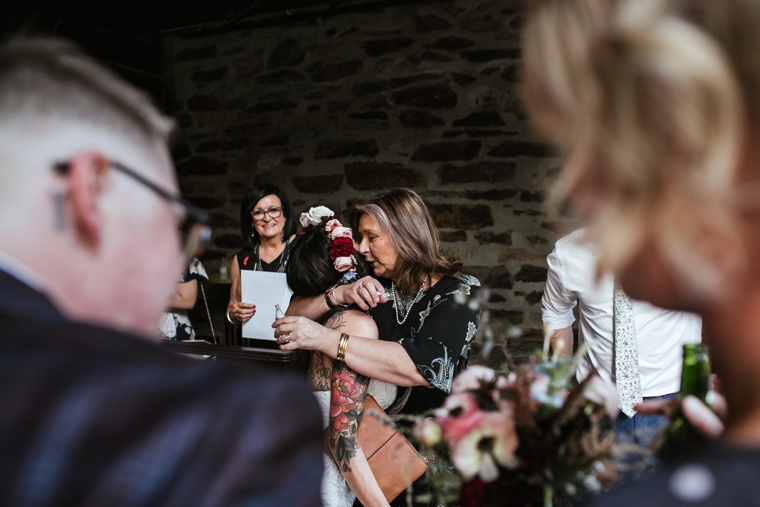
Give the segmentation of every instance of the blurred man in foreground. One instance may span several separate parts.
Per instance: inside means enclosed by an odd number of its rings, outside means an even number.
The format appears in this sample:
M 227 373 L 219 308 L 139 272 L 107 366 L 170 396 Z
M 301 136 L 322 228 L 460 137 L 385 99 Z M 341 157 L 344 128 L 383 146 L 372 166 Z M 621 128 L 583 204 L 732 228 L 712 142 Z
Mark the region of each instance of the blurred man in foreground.
M 161 313 L 174 291 L 177 273 L 198 243 L 205 214 L 180 201 L 166 142 L 172 123 L 155 110 L 145 96 L 60 40 L 13 41 L 0 46 L 0 399 L 4 400 L 0 422 L 0 505 L 205 505 L 318 505 L 322 458 L 319 410 L 307 386 L 292 378 L 230 365 L 223 369 L 178 357 L 149 342 Z

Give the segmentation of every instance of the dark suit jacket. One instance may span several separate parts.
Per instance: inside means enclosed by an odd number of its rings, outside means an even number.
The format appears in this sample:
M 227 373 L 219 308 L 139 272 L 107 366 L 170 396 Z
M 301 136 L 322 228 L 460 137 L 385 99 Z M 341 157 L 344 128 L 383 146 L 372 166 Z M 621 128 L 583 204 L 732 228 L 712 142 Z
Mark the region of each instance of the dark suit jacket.
M 319 489 L 323 466 L 320 412 L 312 393 L 302 379 L 243 365 L 197 362 L 176 355 L 137 337 L 87 324 L 68 321 L 46 297 L 5 273 L 0 271 L 0 505 L 123 506 L 321 506 Z

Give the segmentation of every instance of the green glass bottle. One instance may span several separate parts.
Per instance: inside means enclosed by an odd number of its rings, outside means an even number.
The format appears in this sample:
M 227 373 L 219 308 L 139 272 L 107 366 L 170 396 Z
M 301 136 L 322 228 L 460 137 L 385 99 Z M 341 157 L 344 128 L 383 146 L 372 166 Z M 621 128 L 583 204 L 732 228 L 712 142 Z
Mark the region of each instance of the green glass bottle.
M 688 395 L 693 395 L 710 407 L 710 379 L 711 369 L 707 344 L 699 344 L 684 344 L 683 349 L 683 361 L 680 392 L 673 407 L 669 423 L 661 433 L 655 446 L 659 457 L 663 460 L 672 460 L 705 445 L 707 439 L 688 422 L 681 409 L 681 400 Z

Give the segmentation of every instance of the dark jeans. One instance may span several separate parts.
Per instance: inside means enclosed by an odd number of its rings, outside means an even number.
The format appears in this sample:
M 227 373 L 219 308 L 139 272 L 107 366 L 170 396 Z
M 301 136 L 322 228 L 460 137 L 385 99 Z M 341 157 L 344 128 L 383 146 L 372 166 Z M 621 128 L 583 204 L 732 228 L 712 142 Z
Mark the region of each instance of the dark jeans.
M 642 473 L 655 469 L 659 463 L 651 450 L 658 434 L 667 424 L 667 418 L 663 415 L 648 415 L 636 413 L 632 419 L 621 412 L 616 419 L 616 436 L 615 441 L 616 452 L 615 461 L 619 468 L 624 482 L 634 479 Z M 673 393 L 667 395 L 643 398 L 648 401 L 674 398 L 678 393 Z

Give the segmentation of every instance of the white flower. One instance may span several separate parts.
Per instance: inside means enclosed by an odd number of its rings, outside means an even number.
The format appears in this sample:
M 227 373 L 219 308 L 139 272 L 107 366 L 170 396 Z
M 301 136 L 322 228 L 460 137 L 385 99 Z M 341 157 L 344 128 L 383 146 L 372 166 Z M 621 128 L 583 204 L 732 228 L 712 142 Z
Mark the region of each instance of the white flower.
M 328 208 L 324 206 L 317 206 L 309 209 L 308 213 L 302 213 L 300 217 L 300 222 L 304 228 L 310 225 L 316 226 L 320 224 L 323 217 L 327 217 L 334 216 L 334 212 Z
M 429 446 L 433 446 L 437 444 L 441 441 L 442 433 L 441 425 L 432 417 L 429 417 L 417 423 L 414 428 L 414 436 L 423 444 Z
M 495 376 L 494 370 L 484 366 L 478 365 L 473 365 L 466 368 L 459 374 L 455 378 L 452 384 L 451 393 L 457 393 L 472 390 L 476 390 L 480 388 L 482 383 L 493 381 Z
M 604 409 L 612 419 L 616 418 L 618 413 L 618 394 L 615 386 L 607 382 L 597 375 L 594 375 L 587 383 L 583 392 L 584 397 L 590 402 L 598 405 Z
M 476 427 L 460 439 L 452 450 L 452 459 L 455 466 L 465 480 L 469 480 L 477 475 L 485 482 L 491 482 L 497 479 L 499 475 L 498 465 L 509 468 L 517 467 L 518 461 L 514 453 L 519 443 L 512 420 L 508 417 L 498 412 L 487 412 Z

